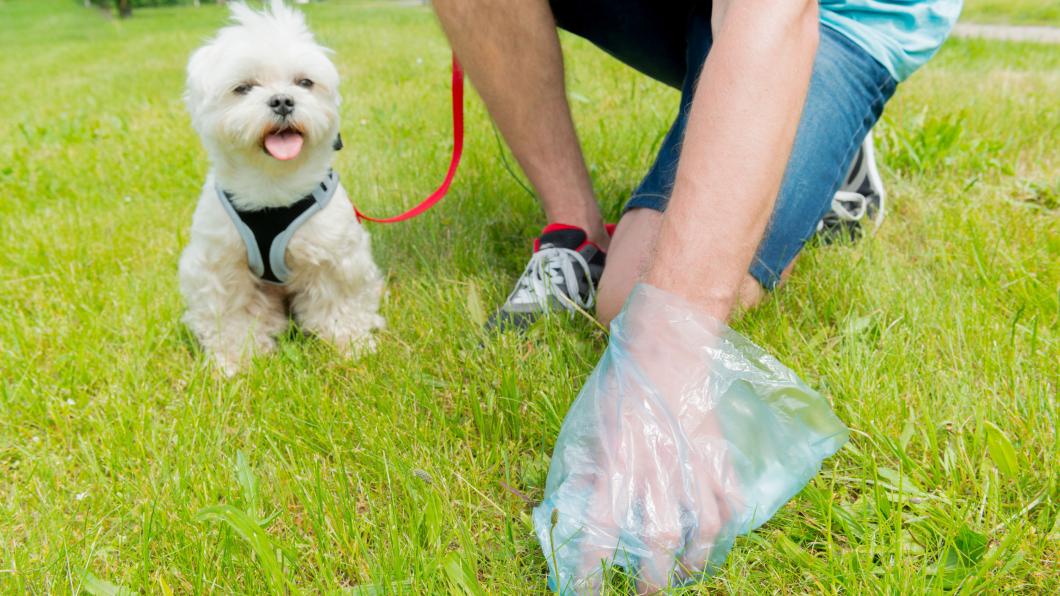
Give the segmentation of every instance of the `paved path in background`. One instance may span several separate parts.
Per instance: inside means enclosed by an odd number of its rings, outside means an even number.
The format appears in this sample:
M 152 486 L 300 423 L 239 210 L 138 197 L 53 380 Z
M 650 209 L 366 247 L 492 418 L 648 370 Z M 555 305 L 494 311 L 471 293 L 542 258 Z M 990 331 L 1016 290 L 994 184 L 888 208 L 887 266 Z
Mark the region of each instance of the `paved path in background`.
M 958 23 L 954 30 L 954 34 L 960 37 L 972 37 L 1012 41 L 1024 41 L 1060 44 L 1060 27 L 1044 26 L 1023 26 Z

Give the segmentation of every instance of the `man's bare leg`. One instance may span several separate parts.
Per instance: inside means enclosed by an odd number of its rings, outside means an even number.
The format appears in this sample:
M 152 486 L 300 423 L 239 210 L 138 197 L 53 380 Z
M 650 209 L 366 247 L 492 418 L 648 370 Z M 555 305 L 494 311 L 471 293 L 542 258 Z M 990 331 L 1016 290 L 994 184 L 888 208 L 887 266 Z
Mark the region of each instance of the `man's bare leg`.
M 434 9 L 460 61 L 523 170 L 538 193 L 549 223 L 563 223 L 584 228 L 592 241 L 606 251 L 609 243 L 575 131 L 565 90 L 563 60 L 554 18 L 547 0 L 434 0 Z

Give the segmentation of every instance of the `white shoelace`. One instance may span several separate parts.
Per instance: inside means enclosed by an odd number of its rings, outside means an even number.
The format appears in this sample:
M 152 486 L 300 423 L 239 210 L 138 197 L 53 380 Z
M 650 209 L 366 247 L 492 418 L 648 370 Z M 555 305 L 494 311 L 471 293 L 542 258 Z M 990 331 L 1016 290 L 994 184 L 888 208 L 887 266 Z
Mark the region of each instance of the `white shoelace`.
M 868 205 L 868 199 L 863 195 L 856 192 L 839 190 L 834 196 L 832 202 L 832 211 L 838 220 L 843 221 L 860 221 L 866 216 Z
M 533 254 L 516 287 L 508 301 L 524 304 L 534 303 L 543 310 L 550 309 L 549 297 L 555 295 L 562 301 L 571 303 L 579 308 L 588 309 L 592 307 L 595 297 L 595 289 L 591 282 L 589 265 L 581 254 L 571 249 L 555 247 L 541 248 Z M 584 301 L 581 297 L 579 280 L 583 280 L 590 285 L 588 296 Z M 575 271 L 574 262 L 582 267 L 582 274 Z M 549 291 L 553 288 L 567 291 Z

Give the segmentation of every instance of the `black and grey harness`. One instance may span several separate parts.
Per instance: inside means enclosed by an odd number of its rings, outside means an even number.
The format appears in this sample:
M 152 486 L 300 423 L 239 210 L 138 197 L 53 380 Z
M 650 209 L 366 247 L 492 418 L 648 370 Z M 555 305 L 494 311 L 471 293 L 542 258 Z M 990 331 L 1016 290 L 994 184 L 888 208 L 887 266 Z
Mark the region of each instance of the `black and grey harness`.
M 294 233 L 311 217 L 326 206 L 338 186 L 338 175 L 330 170 L 327 176 L 312 192 L 289 206 L 246 211 L 237 209 L 232 203 L 232 194 L 216 186 L 217 197 L 232 220 L 246 247 L 249 267 L 254 274 L 266 282 L 279 285 L 287 284 L 292 276 L 285 261 L 287 247 Z

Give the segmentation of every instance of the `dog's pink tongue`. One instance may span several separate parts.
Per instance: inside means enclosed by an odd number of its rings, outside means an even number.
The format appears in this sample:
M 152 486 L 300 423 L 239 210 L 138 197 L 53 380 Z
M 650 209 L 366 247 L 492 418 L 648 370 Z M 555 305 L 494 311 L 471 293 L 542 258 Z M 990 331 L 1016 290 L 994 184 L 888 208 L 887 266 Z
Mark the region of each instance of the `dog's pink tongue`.
M 266 137 L 264 143 L 266 150 L 270 155 L 279 160 L 287 160 L 294 159 L 301 151 L 303 144 L 303 138 L 301 134 L 293 131 L 283 131 L 285 132 L 271 134 Z

